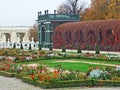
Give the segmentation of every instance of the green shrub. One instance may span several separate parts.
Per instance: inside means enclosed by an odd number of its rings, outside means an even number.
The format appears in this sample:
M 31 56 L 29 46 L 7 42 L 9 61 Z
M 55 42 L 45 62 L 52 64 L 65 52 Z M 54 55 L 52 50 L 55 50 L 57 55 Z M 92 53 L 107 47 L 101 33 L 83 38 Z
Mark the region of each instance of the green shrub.
M 66 50 L 64 46 L 62 46 L 62 52 L 66 52 Z
M 95 54 L 100 54 L 100 50 L 98 45 L 96 46 L 96 50 Z
M 50 51 L 53 51 L 53 49 L 51 45 L 49 48 Z
M 42 51 L 42 45 L 39 44 L 38 46 L 40 51 L 41 49 Z
M 78 47 L 77 53 L 81 53 L 81 49 L 82 48 Z

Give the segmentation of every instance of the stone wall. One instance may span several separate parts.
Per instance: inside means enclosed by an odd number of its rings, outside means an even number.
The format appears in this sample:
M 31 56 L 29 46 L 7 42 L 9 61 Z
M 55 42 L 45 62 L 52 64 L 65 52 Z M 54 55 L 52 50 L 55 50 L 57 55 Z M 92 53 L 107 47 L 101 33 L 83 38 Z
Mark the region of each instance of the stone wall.
M 77 49 L 80 45 L 81 49 L 88 49 L 88 45 L 90 50 L 95 50 L 95 46 L 98 45 L 99 45 L 100 49 L 105 51 L 109 48 L 110 51 L 120 51 L 120 20 L 107 20 L 103 21 L 101 20 L 99 21 L 90 21 L 78 22 L 66 23 L 59 26 L 55 28 L 52 38 L 53 44 L 54 46 L 52 47 L 57 48 L 62 48 L 60 47 L 65 46 L 67 48 L 72 48 Z

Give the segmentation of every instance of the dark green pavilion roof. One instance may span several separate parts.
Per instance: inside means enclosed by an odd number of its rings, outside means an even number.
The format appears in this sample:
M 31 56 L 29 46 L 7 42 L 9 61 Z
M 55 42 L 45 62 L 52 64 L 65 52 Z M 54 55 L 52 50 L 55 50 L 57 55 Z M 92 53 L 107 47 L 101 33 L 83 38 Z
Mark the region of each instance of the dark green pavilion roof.
M 73 14 L 46 14 L 42 15 L 38 15 L 38 21 L 42 22 L 43 21 L 79 21 L 79 15 Z

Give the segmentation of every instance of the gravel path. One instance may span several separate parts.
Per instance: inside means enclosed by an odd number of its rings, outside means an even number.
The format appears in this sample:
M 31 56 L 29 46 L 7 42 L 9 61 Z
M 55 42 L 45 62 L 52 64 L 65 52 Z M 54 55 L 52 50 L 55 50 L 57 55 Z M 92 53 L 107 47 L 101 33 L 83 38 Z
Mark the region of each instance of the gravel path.
M 90 64 L 95 64 L 107 66 L 112 66 L 117 67 L 115 66 L 120 66 L 120 65 L 111 64 L 99 63 L 95 62 L 83 61 L 71 60 L 58 60 L 54 62 L 78 62 Z
M 114 52 L 110 51 L 109 54 L 114 54 L 119 56 L 120 58 L 120 52 Z M 100 53 L 107 54 L 108 54 L 108 51 L 100 51 Z M 61 51 L 61 49 L 53 49 L 53 51 Z M 85 50 L 82 50 L 83 53 L 87 53 L 89 51 Z M 70 49 L 66 49 L 67 52 L 71 52 L 71 50 Z M 90 53 L 95 53 L 95 51 L 93 51 L 89 50 Z M 77 52 L 77 50 L 72 50 L 72 52 Z M 42 49 L 46 50 L 45 48 Z M 50 49 L 46 49 L 48 50 Z
M 39 87 L 35 87 L 34 85 L 30 85 L 21 81 L 20 79 L 13 78 L 9 78 L 2 76 L 0 76 L 0 90 L 43 90 Z
M 39 87 L 37 87 L 33 85 L 28 84 L 23 82 L 19 79 L 14 78 L 10 78 L 2 76 L 0 76 L 0 90 L 120 90 L 120 87 L 115 87 L 117 88 L 113 87 L 109 88 L 101 87 L 103 88 L 99 87 L 94 87 L 90 88 L 86 87 L 78 87 L 64 88 L 50 89 L 43 89 Z

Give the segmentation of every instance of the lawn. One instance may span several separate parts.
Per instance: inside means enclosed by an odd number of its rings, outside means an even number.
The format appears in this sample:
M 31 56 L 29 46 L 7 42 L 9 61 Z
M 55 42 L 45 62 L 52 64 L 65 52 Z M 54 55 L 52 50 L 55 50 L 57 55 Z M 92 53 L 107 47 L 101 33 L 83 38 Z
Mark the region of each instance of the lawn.
M 115 64 L 120 65 L 120 62 L 118 61 L 111 61 L 103 60 L 97 59 L 99 60 L 95 60 L 89 59 L 91 60 L 87 59 L 89 60 L 81 59 L 75 59 L 78 60 L 83 61 L 94 62 L 98 63 L 111 64 Z
M 61 66 L 63 69 L 67 70 L 71 70 L 83 72 L 87 72 L 89 68 L 90 67 L 94 67 L 98 66 L 102 69 L 106 67 L 110 67 L 111 66 L 107 66 L 95 64 L 90 64 L 78 62 L 55 62 L 55 60 L 43 60 L 41 61 L 44 65 L 45 64 L 51 67 L 57 67 Z
M 27 62 L 17 63 L 20 64 L 24 64 L 22 63 L 27 64 L 32 64 L 37 63 L 44 64 L 50 67 L 60 68 L 58 67 L 61 66 L 61 68 L 67 70 L 71 70 L 83 72 L 87 72 L 89 68 L 90 67 L 94 67 L 98 66 L 102 69 L 106 67 L 110 67 L 111 66 L 106 66 L 98 64 L 90 64 L 79 62 L 54 62 L 57 60 L 53 59 L 48 59 L 50 60 L 41 60 L 37 61 Z M 89 59 L 89 63 L 91 61 L 92 63 L 92 60 L 90 60 Z M 79 60 L 77 59 L 73 59 L 77 61 Z M 82 60 L 87 62 L 88 60 Z M 94 61 L 97 62 L 101 62 L 99 61 Z M 71 60 L 73 60 L 72 58 Z

